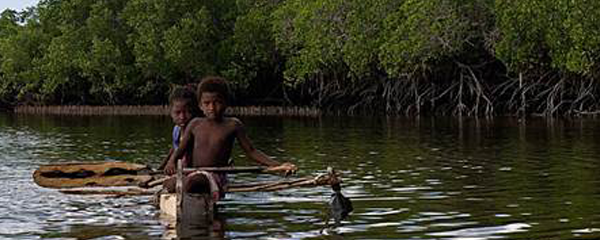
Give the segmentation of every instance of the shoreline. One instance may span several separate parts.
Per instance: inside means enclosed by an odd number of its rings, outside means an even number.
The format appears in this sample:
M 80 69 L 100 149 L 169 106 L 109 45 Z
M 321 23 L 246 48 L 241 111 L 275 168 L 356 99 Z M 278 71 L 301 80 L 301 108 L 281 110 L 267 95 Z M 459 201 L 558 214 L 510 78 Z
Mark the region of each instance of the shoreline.
M 169 105 L 134 105 L 112 106 L 90 106 L 68 105 L 66 106 L 17 106 L 11 111 L 17 114 L 53 115 L 80 115 L 84 116 L 88 115 L 169 115 Z M 311 117 L 317 117 L 323 115 L 320 109 L 309 107 L 292 107 L 270 106 L 234 106 L 227 109 L 227 114 L 231 115 L 246 116 L 288 116 Z

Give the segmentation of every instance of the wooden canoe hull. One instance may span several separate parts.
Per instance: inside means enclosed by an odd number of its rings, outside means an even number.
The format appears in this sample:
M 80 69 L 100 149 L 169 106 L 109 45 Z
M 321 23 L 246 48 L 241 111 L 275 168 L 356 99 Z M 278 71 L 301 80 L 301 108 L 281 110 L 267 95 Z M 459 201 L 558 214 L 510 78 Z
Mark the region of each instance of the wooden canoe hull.
M 169 194 L 161 194 L 159 206 L 162 215 L 170 219 L 176 220 L 178 223 L 201 224 L 213 221 L 216 208 L 216 203 L 209 194 L 197 194 L 189 193 L 183 194 L 183 199 L 180 212 L 178 210 L 177 205 L 178 195 L 174 193 Z
M 40 166 L 33 174 L 34 182 L 39 186 L 51 188 L 63 188 L 84 187 L 99 186 L 97 187 L 112 186 L 134 186 L 144 182 L 151 181 L 153 177 L 149 174 L 150 170 L 146 165 L 122 162 L 92 162 L 88 163 L 60 163 Z

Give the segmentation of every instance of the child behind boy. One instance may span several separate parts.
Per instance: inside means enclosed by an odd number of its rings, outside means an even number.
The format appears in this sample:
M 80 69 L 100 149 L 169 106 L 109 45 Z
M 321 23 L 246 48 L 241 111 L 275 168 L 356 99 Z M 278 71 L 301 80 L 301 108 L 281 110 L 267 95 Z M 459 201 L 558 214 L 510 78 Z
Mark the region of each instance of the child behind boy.
M 201 112 L 198 105 L 196 94 L 193 90 L 188 87 L 175 87 L 169 97 L 170 115 L 175 125 L 172 132 L 172 146 L 167 156 L 160 165 L 158 169 L 163 170 L 169 159 L 178 147 L 181 139 L 181 134 L 187 125 L 193 118 L 202 116 Z
M 171 175 L 175 173 L 176 160 L 182 156 L 191 149 L 192 155 L 190 165 L 195 168 L 202 167 L 222 167 L 227 166 L 232 150 L 236 138 L 247 155 L 258 163 L 287 173 L 295 172 L 297 168 L 294 164 L 288 163 L 281 164 L 255 148 L 246 134 L 244 124 L 237 118 L 224 116 L 227 108 L 229 93 L 226 81 L 220 77 L 205 77 L 198 87 L 197 94 L 199 105 L 205 116 L 204 118 L 196 118 L 191 120 L 184 132 L 179 147 L 171 156 L 165 168 L 165 173 Z M 214 173 L 207 174 L 190 174 L 184 178 L 184 191 L 205 193 L 212 191 L 215 198 L 222 197 L 226 187 L 227 179 L 224 173 Z M 164 187 L 170 192 L 175 192 L 175 181 L 165 181 Z M 215 197 L 211 186 L 218 185 L 219 196 Z

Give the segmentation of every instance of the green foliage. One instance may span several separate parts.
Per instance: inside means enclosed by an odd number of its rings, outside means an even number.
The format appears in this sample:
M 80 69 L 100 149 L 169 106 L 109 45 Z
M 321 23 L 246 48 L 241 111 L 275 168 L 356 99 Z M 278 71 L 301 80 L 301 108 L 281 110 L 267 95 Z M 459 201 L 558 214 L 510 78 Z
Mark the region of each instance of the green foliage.
M 343 58 L 341 53 L 346 36 L 345 19 L 348 9 L 347 5 L 351 3 L 341 0 L 326 0 L 328 1 L 314 0 L 309 1 L 301 0 L 293 0 L 284 2 L 274 13 L 275 21 L 274 29 L 276 44 L 283 51 L 287 58 L 285 76 L 289 83 L 292 83 L 310 78 L 323 72 L 335 72 L 338 68 L 343 67 Z
M 594 1 L 578 1 L 560 0 L 551 2 L 538 0 L 512 1 L 505 1 L 497 0 L 495 8 L 498 28 L 501 34 L 501 38 L 496 45 L 496 52 L 498 57 L 509 65 L 513 71 L 525 71 L 534 69 L 538 66 L 547 68 L 552 67 L 559 71 L 581 73 L 589 73 L 594 63 L 598 61 L 598 50 L 600 50 L 600 25 L 598 21 L 600 17 L 600 2 Z
M 547 22 L 551 24 L 548 29 L 547 42 L 550 47 L 553 66 L 559 69 L 578 73 L 589 73 L 593 65 L 598 59 L 598 55 L 600 48 L 600 2 L 596 1 L 572 1 L 560 0 L 549 6 L 551 13 L 557 13 Z
M 308 98 L 347 94 L 354 102 L 381 101 L 406 101 L 396 95 L 406 88 L 399 80 L 408 79 L 419 81 L 435 78 L 436 82 L 451 82 L 461 78 L 469 68 L 469 78 L 494 82 L 501 82 L 508 73 L 529 73 L 534 76 L 549 72 L 575 78 L 592 79 L 599 74 L 600 32 L 600 2 L 591 0 L 574 1 L 568 0 L 547 1 L 469 0 L 244 0 L 228 1 L 206 0 L 93 0 L 42 0 L 36 7 L 20 12 L 8 10 L 0 14 L 0 95 L 5 102 L 28 101 L 56 104 L 115 104 L 164 103 L 170 85 L 191 83 L 206 75 L 222 75 L 228 78 L 236 91 L 263 91 L 264 86 L 307 93 Z M 415 88 L 413 92 L 420 108 L 424 94 Z M 482 97 L 485 90 L 478 82 L 476 92 Z M 436 87 L 430 86 L 427 94 L 435 95 Z M 450 98 L 458 99 L 459 94 L 449 93 Z
M 384 23 L 384 37 L 380 49 L 379 55 L 382 65 L 390 75 L 396 76 L 424 69 L 430 68 L 436 61 L 462 53 L 470 40 L 482 34 L 472 27 L 475 23 L 473 18 L 474 12 L 478 10 L 476 1 L 428 0 L 407 0 L 395 11 L 386 16 Z
M 0 39 L 0 54 L 2 58 L 0 67 L 1 79 L 0 90 L 4 96 L 10 102 L 18 100 L 9 95 L 17 95 L 16 98 L 21 98 L 27 93 L 36 95 L 41 79 L 41 74 L 39 68 L 39 62 L 42 57 L 41 53 L 47 40 L 44 35 L 40 33 L 38 29 L 31 25 L 26 26 L 19 26 L 14 29 L 18 30 L 4 38 Z
M 18 20 L 18 13 L 13 10 L 7 9 L 0 14 L 0 38 L 5 38 L 16 33 L 17 33 L 18 29 L 19 29 Z
M 80 72 L 79 63 L 86 57 L 83 51 L 85 42 L 79 40 L 85 35 L 81 30 L 78 31 L 67 29 L 67 34 L 63 34 L 62 36 L 53 38 L 41 62 L 42 64 L 41 69 L 45 77 L 41 87 L 41 93 L 49 95 L 61 89 L 58 88 L 78 79 L 78 73 Z
M 489 1 L 436 1 L 432 0 L 420 1 L 407 0 L 403 1 L 384 0 L 370 1 L 356 1 L 316 0 L 314 1 L 287 1 L 276 10 L 274 30 L 277 47 L 282 50 L 288 58 L 286 76 L 290 79 L 302 79 L 314 77 L 315 74 L 326 72 L 338 72 L 348 68 L 351 76 L 364 76 L 381 69 L 393 76 L 399 76 L 433 64 L 441 59 L 460 54 L 465 50 L 465 46 L 475 39 L 483 37 L 482 28 L 487 25 L 480 20 L 481 10 Z
M 91 7 L 89 18 L 86 19 L 86 35 L 85 41 L 90 44 L 83 55 L 85 56 L 79 63 L 82 77 L 88 81 L 90 86 L 89 90 L 89 94 L 102 103 L 114 104 L 120 99 L 118 95 L 129 92 L 128 86 L 134 85 L 131 81 L 136 79 L 131 73 L 131 53 L 127 47 L 126 42 L 126 35 L 129 31 L 128 27 L 123 25 L 119 16 L 120 10 L 125 6 L 118 1 L 97 1 Z
M 547 46 L 543 46 L 547 17 L 543 8 L 544 1 L 536 0 L 528 0 L 515 2 L 498 0 L 495 7 L 497 20 L 497 26 L 501 35 L 500 39 L 496 44 L 496 55 L 512 69 L 516 70 L 527 69 L 541 63 L 540 60 L 546 60 L 538 57 L 547 53 Z
M 206 8 L 202 8 L 192 16 L 181 18 L 178 23 L 166 30 L 162 46 L 165 52 L 165 59 L 176 71 L 185 73 L 187 79 L 192 80 L 196 77 L 205 75 L 214 72 L 214 53 L 213 46 L 215 31 L 212 24 L 212 19 Z
M 223 75 L 230 79 L 234 80 L 235 86 L 239 89 L 243 89 L 247 88 L 251 81 L 257 78 L 260 72 L 278 65 L 274 39 L 271 31 L 273 21 L 270 13 L 272 12 L 277 5 L 278 1 L 237 0 L 236 4 L 237 14 L 231 37 L 223 42 L 229 47 L 224 57 L 226 65 L 222 71 Z M 271 76 L 278 73 L 270 72 Z
M 153 1 L 139 0 L 131 0 L 127 5 L 122 14 L 122 17 L 132 29 L 132 33 L 128 35 L 128 43 L 132 51 L 135 58 L 135 65 L 141 72 L 143 78 L 164 77 L 168 67 L 164 58 L 164 54 L 160 44 L 163 37 L 163 31 L 169 27 L 172 20 L 168 18 L 164 13 L 168 9 L 165 9 L 168 5 L 167 1 L 163 1 L 157 0 Z
M 384 28 L 384 17 L 389 15 L 398 8 L 402 1 L 390 0 L 362 1 L 355 0 L 352 3 L 352 7 L 348 12 L 346 18 L 347 40 L 344 45 L 342 50 L 344 61 L 349 67 L 351 72 L 358 76 L 364 76 L 369 75 L 375 69 L 379 69 L 379 56 L 378 52 L 383 40 Z
M 129 35 L 128 44 L 133 50 L 136 67 L 141 70 L 145 79 L 161 79 L 171 83 L 185 83 L 195 81 L 199 76 L 214 74 L 216 58 L 218 36 L 221 31 L 218 21 L 221 17 L 214 14 L 219 14 L 219 10 L 211 1 L 196 1 L 192 0 L 180 1 L 154 0 L 150 1 L 142 0 L 131 0 L 123 12 L 123 17 L 132 28 L 133 32 Z

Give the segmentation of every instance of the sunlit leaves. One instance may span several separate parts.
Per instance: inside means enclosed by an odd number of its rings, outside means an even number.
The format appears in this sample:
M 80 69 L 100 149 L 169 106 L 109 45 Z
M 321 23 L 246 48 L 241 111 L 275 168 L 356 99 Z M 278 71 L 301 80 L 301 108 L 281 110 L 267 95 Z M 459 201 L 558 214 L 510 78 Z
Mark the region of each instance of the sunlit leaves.
M 389 0 L 363 1 L 356 0 L 352 2 L 351 8 L 348 12 L 346 19 L 347 39 L 342 49 L 344 61 L 349 67 L 350 71 L 359 76 L 369 75 L 375 69 L 379 69 L 379 49 L 384 38 L 384 24 L 385 17 L 395 11 L 403 1 Z
M 43 49 L 46 40 L 37 28 L 29 25 L 24 27 L 19 27 L 18 31 L 4 38 L 0 39 L 0 54 L 1 58 L 0 67 L 1 76 L 0 81 L 2 94 L 8 94 L 17 93 L 19 97 L 28 92 L 36 93 L 41 79 L 41 74 L 39 70 L 39 64 Z
M 238 88 L 242 89 L 248 87 L 250 81 L 254 80 L 258 75 L 260 71 L 269 71 L 266 69 L 275 69 L 278 64 L 278 56 L 272 31 L 272 25 L 274 22 L 271 14 L 278 5 L 279 1 L 238 0 L 236 5 L 238 14 L 235 20 L 232 36 L 223 43 L 226 45 L 227 50 L 223 57 L 227 60 L 225 68 L 222 72 L 227 78 L 232 80 Z M 272 70 L 271 75 L 277 74 L 276 70 Z M 268 79 L 261 79 L 258 81 L 265 81 Z
M 426 65 L 430 65 L 443 58 L 459 54 L 464 50 L 465 44 L 477 44 L 469 42 L 482 36 L 483 24 L 478 17 L 487 13 L 479 13 L 487 1 L 449 1 L 419 0 L 393 1 L 389 0 L 365 1 L 338 1 L 334 0 L 320 1 L 287 1 L 276 10 L 274 29 L 278 48 L 282 49 L 288 58 L 289 62 L 286 74 L 288 78 L 303 79 L 317 73 L 333 71 L 348 67 L 351 76 L 362 76 L 380 68 L 384 69 L 389 75 L 396 76 L 412 72 Z
M 349 8 L 350 1 L 338 0 L 325 0 L 327 1 L 315 0 L 308 1 L 300 0 L 287 1 L 274 12 L 276 24 L 274 26 L 275 37 L 277 45 L 283 50 L 288 58 L 288 62 L 286 65 L 286 78 L 293 83 L 295 79 L 302 80 L 322 71 L 326 72 L 335 70 L 343 65 L 341 51 L 347 35 L 345 28 L 345 20 L 347 12 Z
M 406 73 L 410 73 L 421 68 L 427 68 L 435 62 L 462 52 L 471 39 L 481 35 L 480 29 L 472 28 L 477 22 L 472 16 L 478 5 L 470 1 L 434 0 L 406 0 L 400 7 L 385 18 L 384 26 L 385 36 L 380 48 L 380 57 L 382 64 L 388 73 L 396 76 Z
M 0 14 L 0 38 L 5 38 L 17 32 L 19 28 L 18 23 L 19 21 L 17 12 L 13 10 L 7 9 Z
M 484 68 L 491 62 L 501 68 L 481 69 L 482 74 L 501 74 L 491 78 L 497 80 L 513 73 L 531 73 L 535 75 L 545 72 L 588 77 L 597 75 L 600 50 L 600 1 L 486 0 L 246 0 L 227 1 L 207 0 L 93 0 L 41 0 L 37 7 L 22 12 L 6 11 L 0 15 L 0 92 L 4 97 L 16 92 L 39 95 L 41 100 L 61 104 L 74 103 L 111 104 L 152 101 L 161 102 L 169 85 L 195 82 L 200 77 L 211 74 L 224 75 L 232 82 L 235 90 L 261 88 L 264 84 L 298 86 L 319 82 L 325 84 L 344 82 L 365 86 L 376 95 L 381 88 L 367 86 L 374 81 L 392 86 L 393 81 L 419 76 L 413 80 L 427 79 L 437 74 L 449 82 L 457 76 L 443 76 L 466 64 Z M 355 94 L 351 86 L 338 85 L 336 91 Z
M 501 33 L 501 37 L 497 44 L 496 50 L 497 56 L 505 62 L 515 71 L 526 70 L 541 66 L 551 66 L 557 70 L 566 72 L 587 73 L 591 70 L 592 65 L 598 60 L 597 54 L 600 47 L 600 1 L 580 1 L 562 0 L 552 1 L 532 0 L 516 1 L 496 0 L 496 7 L 497 25 Z
M 73 30 L 61 36 L 53 38 L 51 43 L 44 55 L 41 68 L 45 78 L 42 84 L 41 92 L 45 94 L 55 93 L 61 86 L 77 80 L 81 69 L 80 68 L 82 62 L 85 58 L 84 46 L 86 43 L 81 41 L 83 33 L 80 29 L 79 31 Z
M 212 47 L 215 31 L 212 24 L 212 19 L 205 7 L 203 8 L 191 16 L 180 19 L 178 23 L 174 25 L 165 31 L 164 39 L 162 45 L 165 52 L 165 60 L 169 62 L 171 67 L 181 72 L 185 72 L 189 80 L 214 72 L 214 59 L 213 55 L 214 51 Z

